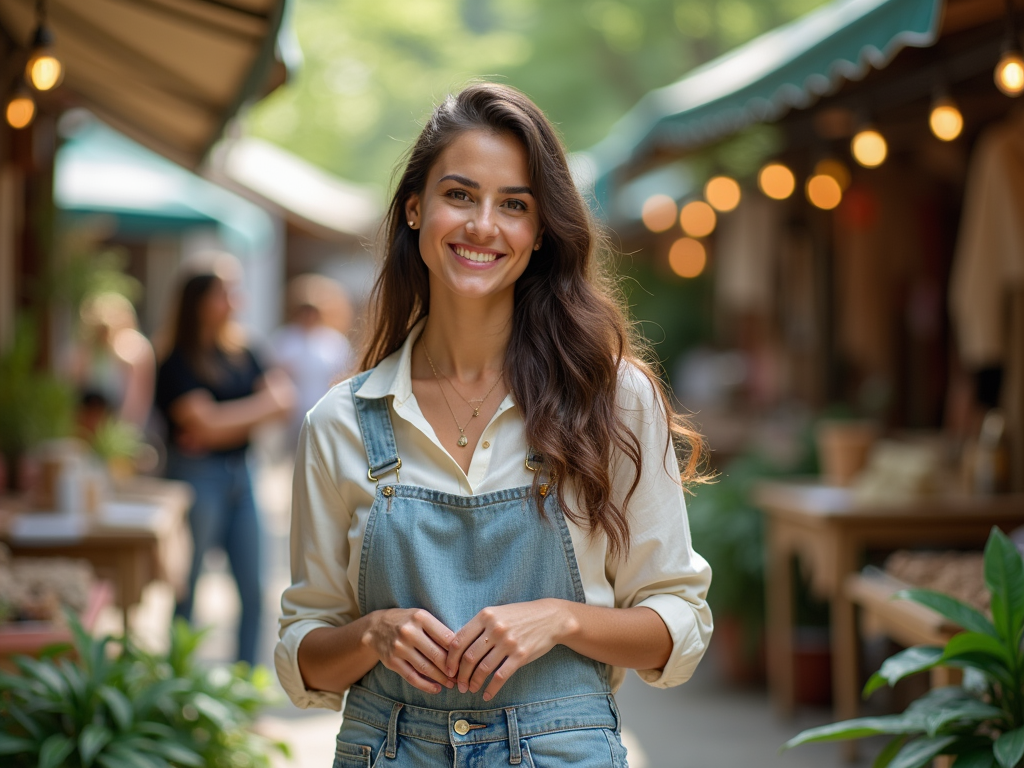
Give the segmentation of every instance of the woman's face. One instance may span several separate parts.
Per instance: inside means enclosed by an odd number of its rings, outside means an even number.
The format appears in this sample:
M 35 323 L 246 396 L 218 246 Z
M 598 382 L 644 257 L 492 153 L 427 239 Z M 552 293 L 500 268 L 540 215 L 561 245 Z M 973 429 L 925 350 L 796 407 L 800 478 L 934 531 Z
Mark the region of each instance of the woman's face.
M 230 295 L 223 281 L 219 280 L 214 280 L 200 302 L 200 320 L 202 325 L 207 331 L 215 333 L 220 331 L 230 319 L 233 309 Z
M 481 129 L 473 129 L 460 134 L 441 154 L 431 169 L 422 195 L 413 195 L 406 204 L 407 221 L 418 229 L 420 253 L 431 274 L 432 293 L 440 285 L 457 295 L 467 298 L 484 298 L 512 290 L 516 281 L 528 265 L 531 254 L 540 245 L 542 230 L 537 203 L 531 191 L 526 151 L 515 136 Z

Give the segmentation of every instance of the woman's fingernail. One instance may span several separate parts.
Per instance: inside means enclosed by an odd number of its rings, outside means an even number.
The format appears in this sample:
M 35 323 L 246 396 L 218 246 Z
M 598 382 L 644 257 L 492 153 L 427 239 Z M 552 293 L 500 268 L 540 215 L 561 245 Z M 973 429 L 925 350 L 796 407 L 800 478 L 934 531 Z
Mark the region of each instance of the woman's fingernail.
M 445 686 L 450 689 L 454 687 L 454 682 L 450 680 L 446 681 Z
M 460 693 L 466 693 L 468 689 L 468 687 L 465 682 L 459 681 L 458 686 Z
M 490 701 L 492 697 L 493 696 L 489 693 L 485 693 L 483 696 L 484 701 Z

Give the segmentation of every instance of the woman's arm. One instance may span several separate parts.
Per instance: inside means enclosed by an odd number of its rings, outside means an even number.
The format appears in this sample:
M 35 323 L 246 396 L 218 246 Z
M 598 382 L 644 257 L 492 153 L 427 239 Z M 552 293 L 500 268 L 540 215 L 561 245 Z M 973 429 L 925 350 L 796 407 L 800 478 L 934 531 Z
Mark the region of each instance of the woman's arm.
M 170 416 L 184 432 L 183 443 L 205 449 L 229 448 L 246 443 L 252 429 L 262 423 L 287 415 L 294 406 L 294 389 L 286 374 L 278 369 L 270 369 L 258 380 L 255 392 L 250 396 L 222 402 L 216 401 L 208 390 L 203 389 L 193 390 L 175 400 L 170 407 Z

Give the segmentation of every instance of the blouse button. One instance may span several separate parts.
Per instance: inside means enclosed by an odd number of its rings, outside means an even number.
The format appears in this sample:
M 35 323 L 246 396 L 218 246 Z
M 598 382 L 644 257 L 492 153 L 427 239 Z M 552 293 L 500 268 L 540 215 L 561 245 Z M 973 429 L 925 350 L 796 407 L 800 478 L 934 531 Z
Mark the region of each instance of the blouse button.
M 490 447 L 490 442 L 485 440 L 482 444 L 482 446 L 485 450 L 486 449 Z

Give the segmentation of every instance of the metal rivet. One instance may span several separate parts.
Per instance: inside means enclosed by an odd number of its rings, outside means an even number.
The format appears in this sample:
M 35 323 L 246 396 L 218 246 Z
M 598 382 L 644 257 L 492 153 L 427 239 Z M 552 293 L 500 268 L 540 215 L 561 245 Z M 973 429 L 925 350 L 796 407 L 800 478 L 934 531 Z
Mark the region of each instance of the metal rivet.
M 482 444 L 483 448 L 487 449 L 488 448 L 490 447 L 490 442 L 488 441 L 484 441 Z
M 391 497 L 394 493 L 394 488 L 391 486 L 385 486 L 382 490 L 382 494 L 386 497 Z
M 545 497 L 548 493 L 549 489 L 549 484 L 544 483 L 539 486 L 538 490 L 541 497 Z

